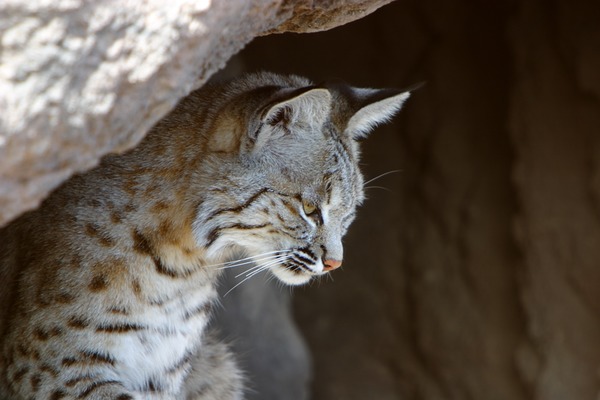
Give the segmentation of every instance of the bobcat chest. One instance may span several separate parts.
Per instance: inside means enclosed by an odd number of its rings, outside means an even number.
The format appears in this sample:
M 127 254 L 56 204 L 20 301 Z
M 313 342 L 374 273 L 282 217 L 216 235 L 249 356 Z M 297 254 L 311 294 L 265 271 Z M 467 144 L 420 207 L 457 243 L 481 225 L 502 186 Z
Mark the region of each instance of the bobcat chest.
M 177 393 L 189 369 L 189 363 L 196 351 L 201 346 L 203 333 L 209 320 L 211 305 L 217 295 L 211 284 L 198 285 L 192 278 L 190 281 L 178 285 L 172 282 L 160 291 L 155 291 L 154 297 L 150 297 L 132 325 L 138 324 L 144 328 L 122 335 L 118 335 L 113 342 L 114 353 L 121 356 L 117 374 L 139 390 L 153 390 Z

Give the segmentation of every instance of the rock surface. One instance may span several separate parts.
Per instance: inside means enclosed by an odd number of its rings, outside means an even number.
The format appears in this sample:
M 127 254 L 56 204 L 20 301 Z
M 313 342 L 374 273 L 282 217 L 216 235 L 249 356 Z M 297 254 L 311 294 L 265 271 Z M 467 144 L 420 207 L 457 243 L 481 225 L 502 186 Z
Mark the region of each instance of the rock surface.
M 93 167 L 102 156 L 110 152 L 121 152 L 135 145 L 153 124 L 169 111 L 179 99 L 204 82 L 251 39 L 266 32 L 309 31 L 328 29 L 364 16 L 392 0 L 304 0 L 300 1 L 254 0 L 213 1 L 209 0 L 141 1 L 115 3 L 78 0 L 37 1 L 8 0 L 0 2 L 0 227 L 23 211 L 35 207 L 49 192 L 72 174 Z
M 600 391 L 600 27 L 600 3 L 591 1 L 577 2 L 559 1 L 549 12 L 543 0 L 524 3 L 510 32 L 515 61 L 515 77 L 510 106 L 510 133 L 515 151 L 514 180 L 519 208 L 515 223 L 515 235 L 524 263 L 517 276 L 526 321 L 524 338 L 516 354 L 518 371 L 536 398 L 546 400 L 598 398 Z

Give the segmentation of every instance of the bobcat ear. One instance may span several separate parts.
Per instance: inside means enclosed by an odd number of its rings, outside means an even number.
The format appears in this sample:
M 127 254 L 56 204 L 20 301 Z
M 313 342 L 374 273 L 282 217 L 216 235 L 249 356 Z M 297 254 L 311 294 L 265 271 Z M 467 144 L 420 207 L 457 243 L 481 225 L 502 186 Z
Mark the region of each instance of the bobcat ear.
M 272 126 L 279 125 L 283 127 L 288 128 L 299 122 L 307 123 L 308 125 L 320 127 L 325 121 L 329 114 L 331 106 L 331 95 L 328 90 L 323 88 L 307 87 L 289 93 L 284 100 L 280 100 L 275 104 L 270 106 L 264 114 L 261 119 L 263 123 Z
M 401 108 L 403 104 L 410 96 L 410 91 L 404 91 L 388 89 L 365 89 L 351 88 L 352 98 L 351 103 L 354 107 L 354 114 L 349 118 L 345 129 L 348 134 L 355 139 L 361 139 L 367 136 L 372 129 L 381 123 L 388 122 Z
M 268 105 L 259 116 L 259 123 L 257 128 L 251 127 L 246 140 L 242 144 L 241 151 L 256 153 L 274 138 L 278 138 L 296 132 L 295 127 L 300 125 L 318 129 L 322 126 L 329 116 L 331 108 L 331 95 L 328 89 L 311 86 L 299 89 L 282 91 L 278 96 L 277 100 Z M 301 131 L 306 133 L 306 127 Z

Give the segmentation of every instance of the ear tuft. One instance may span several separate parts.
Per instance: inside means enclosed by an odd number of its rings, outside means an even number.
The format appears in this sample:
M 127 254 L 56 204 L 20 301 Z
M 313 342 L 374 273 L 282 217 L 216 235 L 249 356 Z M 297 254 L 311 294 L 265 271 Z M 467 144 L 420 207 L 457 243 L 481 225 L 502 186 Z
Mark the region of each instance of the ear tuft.
M 401 108 L 404 103 L 410 96 L 410 91 L 397 91 L 386 89 L 381 90 L 375 89 L 359 89 L 353 88 L 352 92 L 360 101 L 364 105 L 353 114 L 348 121 L 346 128 L 346 132 L 355 139 L 361 139 L 367 136 L 370 131 L 378 125 L 389 121 Z

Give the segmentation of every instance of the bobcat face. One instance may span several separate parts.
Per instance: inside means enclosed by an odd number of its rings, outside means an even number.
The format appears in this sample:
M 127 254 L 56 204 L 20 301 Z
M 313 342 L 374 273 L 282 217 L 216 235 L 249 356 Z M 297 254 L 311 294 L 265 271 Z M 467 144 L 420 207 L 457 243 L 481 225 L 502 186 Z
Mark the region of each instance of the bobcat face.
M 343 258 L 342 238 L 354 218 L 356 206 L 363 200 L 362 177 L 352 163 L 344 162 L 341 156 L 331 152 L 329 156 L 318 157 L 307 165 L 306 174 L 293 173 L 288 170 L 263 175 L 259 186 L 255 183 L 261 174 L 250 166 L 246 168 L 246 176 L 239 178 L 253 183 L 244 190 L 239 191 L 239 200 L 231 204 L 230 198 L 217 197 L 223 202 L 205 221 L 205 226 L 211 226 L 212 230 L 207 235 L 209 249 L 230 246 L 241 247 L 249 254 L 256 257 L 258 262 L 268 268 L 281 280 L 289 284 L 300 284 L 308 282 L 313 276 L 321 275 L 340 266 Z M 307 174 L 318 167 L 318 173 Z
M 221 176 L 200 205 L 194 228 L 199 243 L 207 248 L 208 254 L 216 256 L 226 249 L 243 249 L 258 265 L 255 271 L 269 270 L 284 283 L 298 285 L 338 268 L 343 260 L 342 239 L 355 215 L 355 208 L 363 202 L 363 179 L 358 167 L 359 157 L 357 139 L 373 126 L 396 111 L 408 95 L 403 93 L 365 102 L 358 110 L 351 110 L 349 106 L 361 102 L 354 99 L 348 99 L 350 89 L 308 87 L 292 89 L 281 89 L 275 100 L 270 99 L 247 114 L 243 128 L 233 129 L 241 132 L 241 138 L 232 141 L 237 147 L 225 155 L 229 161 L 216 163 L 228 167 L 214 174 Z M 353 95 L 360 99 L 374 91 L 356 90 Z M 228 118 L 225 129 L 230 132 L 232 118 Z
M 351 181 L 344 181 L 341 172 L 327 179 L 308 187 L 302 194 L 293 196 L 293 200 L 289 201 L 290 211 L 284 214 L 276 236 L 278 244 L 281 248 L 286 250 L 279 253 L 281 261 L 276 264 L 271 270 L 280 279 L 289 284 L 301 284 L 309 281 L 311 277 L 321 275 L 337 268 L 341 265 L 343 258 L 343 250 L 342 239 L 355 215 L 355 209 L 362 198 L 362 189 L 358 175 Z M 352 185 L 357 189 L 352 191 Z

